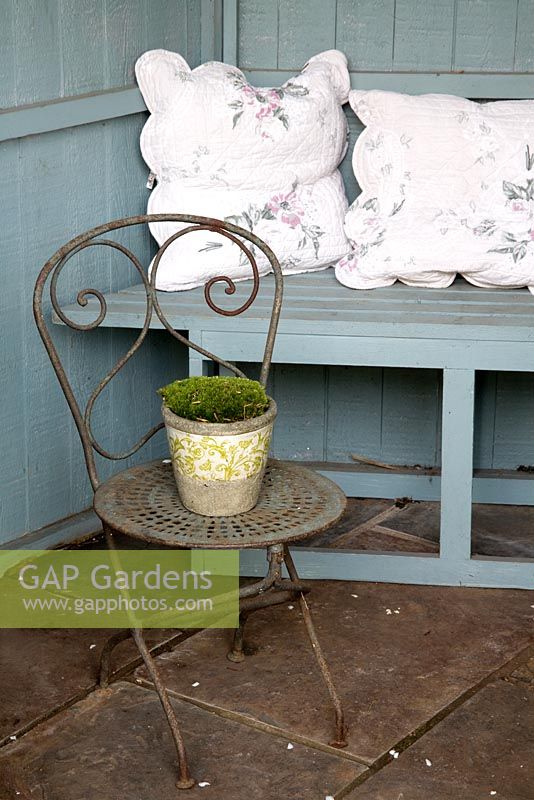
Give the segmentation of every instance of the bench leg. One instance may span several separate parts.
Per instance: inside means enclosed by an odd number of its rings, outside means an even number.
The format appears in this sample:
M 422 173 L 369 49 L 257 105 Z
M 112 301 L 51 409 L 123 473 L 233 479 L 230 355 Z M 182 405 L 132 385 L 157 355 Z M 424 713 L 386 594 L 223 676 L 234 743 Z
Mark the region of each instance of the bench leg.
M 211 362 L 204 359 L 199 354 L 192 350 L 190 350 L 189 363 L 189 377 L 207 375 L 211 374 Z
M 473 459 L 474 403 L 474 386 L 475 374 L 474 370 L 455 369 L 445 369 L 443 376 L 442 449 L 440 557 L 445 560 L 454 561 L 470 559 L 471 553 L 471 535 Z

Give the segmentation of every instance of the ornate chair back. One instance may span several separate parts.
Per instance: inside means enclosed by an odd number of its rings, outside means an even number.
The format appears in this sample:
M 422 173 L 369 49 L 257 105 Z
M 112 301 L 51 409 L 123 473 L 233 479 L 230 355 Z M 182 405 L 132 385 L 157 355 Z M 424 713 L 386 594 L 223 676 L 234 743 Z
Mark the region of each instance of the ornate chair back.
M 249 309 L 258 294 L 260 279 L 254 252 L 255 247 L 266 256 L 273 270 L 275 283 L 272 309 L 260 375 L 260 382 L 265 386 L 268 378 L 282 302 L 283 278 L 278 260 L 266 243 L 249 231 L 235 225 L 215 219 L 184 214 L 158 214 L 137 216 L 116 220 L 92 229 L 72 239 L 57 251 L 44 265 L 36 281 L 33 299 L 33 307 L 36 324 L 74 419 L 81 441 L 89 477 L 94 491 L 100 483 L 95 462 L 95 452 L 110 460 L 126 459 L 138 451 L 163 427 L 163 423 L 152 426 L 127 452 L 111 453 L 100 445 L 93 434 L 91 416 L 96 400 L 107 385 L 140 348 L 146 337 L 155 314 L 165 329 L 176 339 L 240 377 L 247 377 L 237 367 L 189 340 L 172 327 L 161 307 L 155 286 L 159 263 L 167 248 L 180 237 L 199 231 L 210 231 L 232 241 L 243 253 L 250 263 L 253 280 L 249 298 L 236 309 L 229 310 L 219 307 L 212 298 L 212 287 L 220 282 L 226 285 L 225 293 L 231 295 L 237 290 L 231 278 L 223 275 L 211 278 L 204 286 L 205 301 L 213 311 L 224 316 L 236 316 Z M 94 246 L 109 248 L 119 251 L 127 257 L 137 272 L 146 293 L 146 312 L 142 328 L 134 343 L 93 390 L 83 410 L 78 402 L 51 336 L 43 308 L 44 295 L 48 280 L 52 307 L 59 320 L 73 330 L 88 331 L 97 329 L 105 320 L 107 313 L 106 298 L 100 290 L 92 288 L 80 289 L 76 299 L 80 306 L 86 306 L 90 297 L 96 298 L 99 304 L 96 319 L 86 324 L 76 323 L 66 315 L 59 302 L 57 288 L 60 275 L 68 261 L 78 252 Z M 175 222 L 187 225 L 168 238 L 158 251 L 152 263 L 150 277 L 133 252 L 122 244 L 103 237 L 117 230 L 153 222 Z

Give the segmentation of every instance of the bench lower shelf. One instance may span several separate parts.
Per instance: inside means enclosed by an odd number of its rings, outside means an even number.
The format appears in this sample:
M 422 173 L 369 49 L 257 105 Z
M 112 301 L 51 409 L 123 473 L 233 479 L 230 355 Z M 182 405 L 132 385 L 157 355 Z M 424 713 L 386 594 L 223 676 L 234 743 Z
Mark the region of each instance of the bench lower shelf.
M 502 559 L 481 557 L 455 560 L 432 554 L 409 555 L 405 554 L 390 554 L 309 548 L 301 547 L 292 551 L 299 574 L 303 579 L 328 579 L 352 581 L 362 581 L 472 587 L 534 589 L 534 560 Z M 264 568 L 264 554 L 258 551 L 250 550 L 241 555 L 241 574 L 249 576 L 261 575 Z

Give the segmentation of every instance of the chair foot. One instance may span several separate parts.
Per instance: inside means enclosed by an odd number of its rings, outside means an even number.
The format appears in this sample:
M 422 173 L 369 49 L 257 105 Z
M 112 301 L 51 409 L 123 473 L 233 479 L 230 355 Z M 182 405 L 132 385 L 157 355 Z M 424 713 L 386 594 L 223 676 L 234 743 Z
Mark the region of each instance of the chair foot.
M 308 604 L 302 591 L 299 596 L 300 605 L 308 636 L 317 662 L 334 707 L 336 732 L 335 737 L 329 744 L 334 747 L 341 749 L 347 746 L 347 728 L 344 716 L 344 711 L 327 663 L 318 640 Z M 284 559 L 291 581 L 299 581 L 298 575 L 288 547 L 286 545 Z
M 234 663 L 241 663 L 245 661 L 245 656 L 243 651 L 241 651 L 235 649 L 231 649 L 233 650 L 228 651 L 227 656 L 226 656 L 228 660 Z M 235 648 L 235 644 L 234 647 Z
M 140 629 L 132 629 L 131 633 L 152 681 L 155 687 L 166 716 L 177 752 L 179 771 L 179 777 L 176 785 L 178 789 L 190 789 L 195 785 L 195 781 L 190 775 L 184 741 L 178 723 L 174 710 L 170 702 L 167 691 L 162 681 L 155 663 L 146 645 Z
M 247 617 L 246 614 L 241 613 L 239 617 L 239 626 L 235 631 L 233 639 L 232 649 L 227 654 L 227 659 L 235 663 L 241 663 L 245 660 L 244 643 L 244 629 Z
M 183 790 L 190 789 L 194 787 L 196 782 L 193 778 L 188 778 L 190 779 L 181 779 L 176 782 L 176 787 L 181 790 Z

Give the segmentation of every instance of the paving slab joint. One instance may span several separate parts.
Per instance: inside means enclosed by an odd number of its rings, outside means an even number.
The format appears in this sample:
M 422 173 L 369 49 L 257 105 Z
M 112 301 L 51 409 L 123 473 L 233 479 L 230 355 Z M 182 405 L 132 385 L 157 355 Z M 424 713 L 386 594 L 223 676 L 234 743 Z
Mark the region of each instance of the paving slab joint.
M 172 689 L 167 689 L 169 696 L 188 703 L 208 712 L 262 732 L 293 743 L 301 744 L 312 749 L 321 751 L 329 754 L 361 765 L 367 768 L 373 763 L 370 759 L 337 748 L 331 745 L 292 731 L 287 731 L 274 725 L 259 720 L 249 715 L 227 709 L 178 692 Z M 154 685 L 149 681 L 143 678 L 130 678 L 125 679 L 139 688 L 155 691 Z
M 38 726 L 47 722 L 95 692 L 106 692 L 111 684 L 119 680 L 127 678 L 142 662 L 141 656 L 130 660 L 109 675 L 107 686 L 100 686 L 96 680 L 61 703 L 48 709 L 25 725 L 11 731 L 7 735 L 0 739 L 0 748 L 13 743 L 13 736 L 18 740 Z M 180 632 L 180 633 L 152 647 L 149 651 L 151 655 L 155 656 L 171 650 L 186 639 L 198 632 L 197 628 Z

